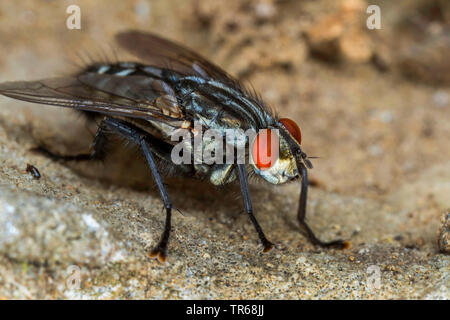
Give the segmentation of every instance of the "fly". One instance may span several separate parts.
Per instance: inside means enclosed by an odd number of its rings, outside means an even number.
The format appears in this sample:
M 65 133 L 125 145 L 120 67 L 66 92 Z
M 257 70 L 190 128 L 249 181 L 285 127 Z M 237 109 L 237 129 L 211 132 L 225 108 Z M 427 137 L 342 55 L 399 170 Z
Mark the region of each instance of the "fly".
M 256 96 L 224 71 L 193 51 L 153 34 L 136 31 L 128 31 L 116 35 L 116 40 L 120 46 L 142 60 L 142 62 L 93 63 L 80 72 L 72 76 L 34 81 L 7 82 L 0 84 L 0 94 L 15 99 L 36 103 L 70 108 L 87 113 L 89 119 L 100 123 L 89 153 L 74 155 L 58 155 L 42 147 L 38 148 L 53 159 L 84 161 L 105 159 L 108 135 L 118 135 L 137 145 L 142 152 L 158 188 L 166 213 L 165 226 L 160 240 L 148 255 L 165 262 L 171 226 L 172 203 L 160 173 L 162 166 L 168 167 L 181 176 L 201 177 L 216 185 L 223 185 L 235 181 L 239 181 L 245 210 L 256 230 L 265 253 L 273 248 L 273 243 L 267 239 L 253 212 L 247 177 L 249 172 L 273 184 L 281 184 L 301 178 L 301 187 L 297 218 L 312 243 L 324 247 L 344 248 L 348 245 L 347 241 L 338 240 L 327 242 L 319 240 L 305 221 L 308 185 L 308 169 L 312 168 L 311 162 L 301 148 L 301 132 L 299 126 L 291 119 L 278 117 Z M 279 147 L 278 160 L 268 167 L 259 160 L 261 150 L 256 147 L 252 151 L 257 161 L 251 164 L 230 163 L 220 164 L 175 164 L 170 157 L 174 145 L 169 136 L 179 128 L 194 131 L 192 127 L 194 122 L 200 122 L 208 129 L 253 129 L 257 132 L 264 129 L 270 133 L 277 129 Z

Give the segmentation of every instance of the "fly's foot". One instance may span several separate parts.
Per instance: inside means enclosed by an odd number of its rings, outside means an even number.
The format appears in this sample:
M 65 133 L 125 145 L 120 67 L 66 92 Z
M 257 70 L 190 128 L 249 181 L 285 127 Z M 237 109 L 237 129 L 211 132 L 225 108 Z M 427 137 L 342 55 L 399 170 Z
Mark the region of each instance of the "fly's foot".
M 347 240 L 343 240 L 340 239 L 329 242 L 315 241 L 313 241 L 314 243 L 315 244 L 325 248 L 326 248 L 347 249 L 351 247 L 351 242 Z
M 300 220 L 300 223 L 302 227 L 306 230 L 308 237 L 313 244 L 325 248 L 347 249 L 351 247 L 351 242 L 347 240 L 342 240 L 340 239 L 328 242 L 321 241 L 321 240 L 317 238 L 311 229 L 305 222 L 304 220 Z
M 41 145 L 30 149 L 31 152 L 35 153 L 40 154 L 51 159 L 55 161 L 76 161 L 89 160 L 94 159 L 93 154 L 87 154 L 67 155 L 63 155 L 57 154 L 51 151 L 45 147 Z
M 263 247 L 263 252 L 265 253 L 271 251 L 273 249 L 274 245 L 274 244 L 267 240 L 265 240 L 264 242 L 263 240 L 263 244 L 262 242 L 264 249 Z
M 58 159 L 58 155 L 52 152 L 48 149 L 42 145 L 38 145 L 40 146 L 33 147 L 29 149 L 30 152 L 43 155 L 49 158 L 56 159 Z
M 157 258 L 159 262 L 164 263 L 166 262 L 167 257 L 166 253 L 166 249 L 159 246 L 157 246 L 149 253 L 149 257 L 152 258 Z

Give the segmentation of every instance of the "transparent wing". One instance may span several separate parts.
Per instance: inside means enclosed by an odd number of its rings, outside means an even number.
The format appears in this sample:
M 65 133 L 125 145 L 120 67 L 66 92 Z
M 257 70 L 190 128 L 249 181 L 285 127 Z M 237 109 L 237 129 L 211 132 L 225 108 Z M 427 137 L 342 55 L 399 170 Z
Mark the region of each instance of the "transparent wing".
M 158 104 L 158 98 L 164 97 L 170 101 L 176 101 L 175 97 L 171 100 L 173 92 L 169 86 L 160 80 L 142 76 L 117 77 L 113 75 L 87 73 L 74 77 L 53 78 L 35 81 L 24 81 L 0 83 L 0 94 L 12 98 L 35 103 L 65 107 L 80 110 L 96 112 L 111 115 L 152 120 L 180 121 L 180 116 L 176 117 L 168 116 L 161 107 L 168 104 L 160 99 Z
M 185 75 L 193 75 L 200 76 L 204 78 L 213 78 L 228 83 L 236 84 L 237 80 L 232 77 L 219 67 L 212 63 L 193 51 L 173 42 L 162 38 L 154 34 L 131 30 L 120 33 L 116 35 L 116 40 L 121 47 L 138 57 L 148 64 L 162 68 L 167 68 L 178 72 Z

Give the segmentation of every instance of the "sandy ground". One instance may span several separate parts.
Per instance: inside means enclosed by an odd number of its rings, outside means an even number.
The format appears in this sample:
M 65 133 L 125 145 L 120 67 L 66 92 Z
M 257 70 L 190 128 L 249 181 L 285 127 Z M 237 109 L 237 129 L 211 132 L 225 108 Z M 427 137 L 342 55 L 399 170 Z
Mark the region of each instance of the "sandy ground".
M 0 98 L 0 298 L 173 299 L 216 299 L 220 298 L 267 299 L 449 299 L 449 253 L 450 163 L 450 83 L 448 5 L 444 0 L 431 8 L 426 1 L 380 1 L 382 30 L 368 30 L 365 25 L 367 2 L 357 0 L 329 1 L 142 1 L 95 1 L 28 1 L 0 3 L 0 81 L 34 80 L 73 72 L 77 53 L 99 59 L 103 52 L 113 58 L 113 34 L 126 29 L 150 30 L 190 46 L 252 86 L 281 114 L 296 120 L 301 125 L 305 151 L 315 158 L 308 208 L 310 225 L 322 239 L 351 239 L 352 247 L 346 250 L 325 250 L 312 246 L 298 229 L 295 219 L 299 185 L 276 186 L 253 185 L 251 189 L 256 215 L 268 236 L 278 247 L 264 255 L 252 226 L 243 210 L 237 186 L 218 190 L 194 181 L 169 181 L 169 188 L 174 204 L 183 212 L 174 214 L 168 261 L 164 265 L 147 257 L 147 250 L 158 241 L 165 217 L 157 191 L 143 187 L 152 181 L 135 152 L 128 153 L 125 160 L 115 155 L 104 165 L 64 165 L 29 151 L 40 142 L 61 152 L 75 153 L 87 148 L 92 138 L 82 119 L 73 112 Z M 75 2 L 81 7 L 81 30 L 66 29 L 66 7 Z M 38 181 L 25 171 L 28 162 L 38 168 L 42 176 Z M 131 59 L 124 52 L 117 52 L 122 59 Z

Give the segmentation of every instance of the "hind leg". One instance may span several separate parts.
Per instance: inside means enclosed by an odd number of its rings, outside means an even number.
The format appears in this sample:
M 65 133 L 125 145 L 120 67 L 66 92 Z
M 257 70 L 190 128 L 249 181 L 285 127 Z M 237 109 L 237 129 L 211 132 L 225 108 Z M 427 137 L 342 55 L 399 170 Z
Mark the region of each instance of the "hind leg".
M 166 211 L 166 217 L 164 229 L 160 240 L 157 245 L 150 253 L 150 257 L 156 257 L 161 262 L 165 262 L 166 258 L 166 254 L 171 228 L 171 221 L 172 205 L 165 187 L 161 174 L 160 174 L 153 154 L 164 155 L 163 158 L 170 157 L 170 145 L 162 143 L 148 133 L 137 127 L 125 121 L 113 118 L 106 117 L 101 123 L 94 139 L 92 146 L 92 153 L 73 155 L 58 155 L 40 146 L 37 150 L 56 160 L 64 160 L 68 161 L 75 160 L 100 160 L 105 158 L 105 148 L 107 141 L 107 137 L 112 134 L 120 136 L 140 147 L 158 188 Z
M 32 149 L 32 150 L 43 154 L 54 160 L 71 161 L 96 160 L 103 160 L 105 157 L 105 149 L 107 141 L 107 133 L 103 123 L 103 121 L 98 128 L 91 146 L 92 151 L 90 153 L 86 153 L 74 155 L 63 155 L 55 153 L 43 146 L 40 146 Z

